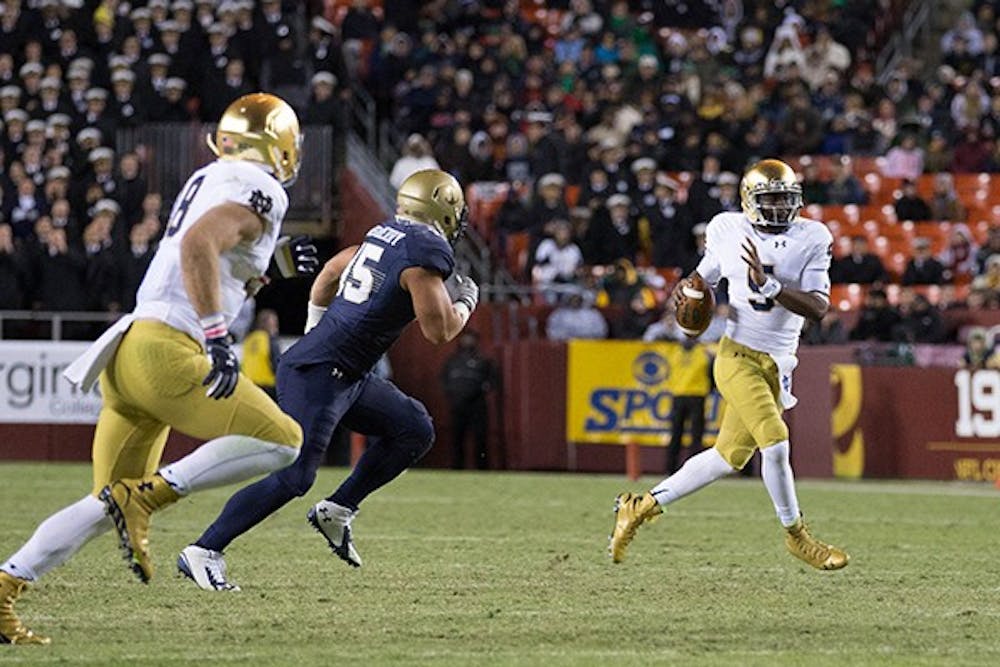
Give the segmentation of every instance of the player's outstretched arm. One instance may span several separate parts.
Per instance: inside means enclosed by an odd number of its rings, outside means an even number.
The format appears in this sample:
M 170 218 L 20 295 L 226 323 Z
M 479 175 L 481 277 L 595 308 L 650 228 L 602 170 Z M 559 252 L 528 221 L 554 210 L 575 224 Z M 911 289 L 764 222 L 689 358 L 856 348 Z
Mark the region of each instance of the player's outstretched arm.
M 317 276 L 312 285 L 307 309 L 307 318 L 304 333 L 308 333 L 319 323 L 336 294 L 339 286 L 339 281 L 359 247 L 357 244 L 343 249 L 326 262 L 323 268 Z
M 203 214 L 184 236 L 181 246 L 181 265 L 184 285 L 190 300 L 199 317 L 207 317 L 221 312 L 219 257 L 242 241 L 254 241 L 260 237 L 264 229 L 263 220 L 250 209 L 237 203 L 228 202 L 214 207 Z
M 410 267 L 402 272 L 400 279 L 401 286 L 410 293 L 415 314 L 422 333 L 427 340 L 435 344 L 442 344 L 453 339 L 461 332 L 478 302 L 478 288 L 472 280 L 466 277 L 460 282 L 461 288 L 454 304 L 439 273 L 420 267 Z

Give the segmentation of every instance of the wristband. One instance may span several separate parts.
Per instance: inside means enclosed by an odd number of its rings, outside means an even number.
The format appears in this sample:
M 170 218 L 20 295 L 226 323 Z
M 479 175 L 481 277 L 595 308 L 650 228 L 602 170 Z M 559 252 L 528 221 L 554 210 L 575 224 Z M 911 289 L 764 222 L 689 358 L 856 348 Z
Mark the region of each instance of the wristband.
M 227 325 L 223 313 L 216 313 L 214 314 L 200 318 L 199 321 L 202 328 L 205 339 L 208 340 L 225 337 L 228 333 Z
M 321 320 L 328 308 L 316 305 L 309 300 L 307 307 L 307 316 L 304 333 L 307 333 L 315 327 Z
M 454 309 L 458 314 L 464 328 L 470 317 L 472 312 L 468 305 L 463 301 L 460 301 L 453 304 Z
M 766 279 L 764 284 L 760 286 L 760 293 L 766 298 L 773 299 L 782 291 L 783 285 L 776 279 L 772 276 L 768 276 Z

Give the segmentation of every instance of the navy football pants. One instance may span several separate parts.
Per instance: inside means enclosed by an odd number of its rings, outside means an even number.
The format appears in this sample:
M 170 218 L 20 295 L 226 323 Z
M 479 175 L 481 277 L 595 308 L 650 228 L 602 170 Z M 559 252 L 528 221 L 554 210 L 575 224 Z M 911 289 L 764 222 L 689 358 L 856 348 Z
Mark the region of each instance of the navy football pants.
M 279 366 L 277 385 L 279 406 L 302 426 L 304 437 L 303 449 L 294 463 L 239 491 L 228 501 L 221 514 L 195 544 L 221 552 L 229 543 L 294 498 L 305 494 L 313 484 L 336 426 L 341 423 L 351 430 L 370 436 L 370 444 L 350 475 L 330 497 L 334 502 L 354 510 L 366 496 L 393 479 L 423 456 L 433 443 L 434 433 L 431 418 L 421 403 L 406 395 L 390 382 L 369 373 L 353 382 L 335 377 L 329 364 L 299 368 Z

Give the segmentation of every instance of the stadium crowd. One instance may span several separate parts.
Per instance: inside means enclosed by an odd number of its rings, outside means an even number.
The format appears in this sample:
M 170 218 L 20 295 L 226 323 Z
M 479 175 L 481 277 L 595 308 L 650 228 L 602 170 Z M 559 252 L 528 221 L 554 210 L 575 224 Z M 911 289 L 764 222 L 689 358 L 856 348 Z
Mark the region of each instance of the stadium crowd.
M 882 86 L 872 65 L 877 49 L 895 27 L 901 4 L 859 0 L 824 2 L 661 3 L 650 0 L 565 0 L 541 3 L 496 0 L 412 2 L 358 0 L 324 3 L 236 0 L 223 1 L 12 0 L 0 15 L 0 113 L 3 119 L 0 224 L 0 281 L 17 289 L 4 289 L 0 308 L 125 310 L 162 230 L 164 210 L 144 181 L 142 155 L 115 153 L 115 130 L 147 122 L 214 120 L 232 98 L 258 88 L 278 93 L 299 109 L 304 123 L 343 125 L 343 109 L 356 85 L 374 97 L 379 116 L 399 132 L 402 156 L 391 171 L 395 183 L 417 168 L 438 164 L 465 183 L 506 182 L 506 195 L 488 221 L 475 220 L 502 262 L 511 254 L 512 240 L 528 238 L 515 277 L 542 289 L 581 284 L 610 302 L 606 283 L 621 272 L 590 270 L 618 265 L 641 286 L 637 322 L 612 335 L 633 335 L 658 316 L 654 267 L 692 269 L 704 248 L 704 223 L 719 211 L 739 209 L 738 179 L 746 164 L 765 156 L 813 156 L 798 163 L 808 204 L 864 206 L 871 195 L 853 163 L 875 157 L 885 178 L 902 180 L 894 206 L 899 220 L 944 220 L 954 224 L 947 247 L 934 253 L 920 235 L 912 239 L 905 267 L 886 267 L 885 256 L 866 247 L 871 238 L 849 234 L 832 271 L 838 282 L 872 284 L 876 294 L 885 282 L 913 285 L 955 282 L 964 288 L 957 300 L 982 308 L 998 307 L 998 274 L 989 259 L 1000 247 L 995 231 L 979 246 L 950 174 L 1000 171 L 1000 62 L 997 58 L 997 4 L 978 0 L 942 38 L 940 66 L 904 60 Z M 929 195 L 917 186 L 925 174 L 939 174 Z M 891 307 L 910 311 L 909 297 Z
M 225 107 L 239 96 L 260 89 L 276 92 L 298 108 L 303 124 L 340 125 L 348 82 L 336 27 L 320 15 L 304 16 L 297 2 L 234 0 L 152 0 L 132 3 L 113 0 L 9 0 L 0 7 L 0 286 L 0 309 L 127 311 L 134 305 L 134 293 L 152 257 L 167 214 L 159 195 L 146 182 L 142 153 L 116 152 L 117 131 L 155 122 L 217 121 Z

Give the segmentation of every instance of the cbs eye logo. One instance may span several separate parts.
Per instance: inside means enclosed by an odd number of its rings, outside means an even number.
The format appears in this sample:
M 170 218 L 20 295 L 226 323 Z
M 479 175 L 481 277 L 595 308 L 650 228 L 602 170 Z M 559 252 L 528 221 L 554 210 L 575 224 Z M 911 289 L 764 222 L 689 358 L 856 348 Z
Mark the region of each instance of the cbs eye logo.
M 668 378 L 670 371 L 670 366 L 665 358 L 654 352 L 645 352 L 637 356 L 632 366 L 632 371 L 635 378 L 641 383 L 648 386 L 658 385 Z

